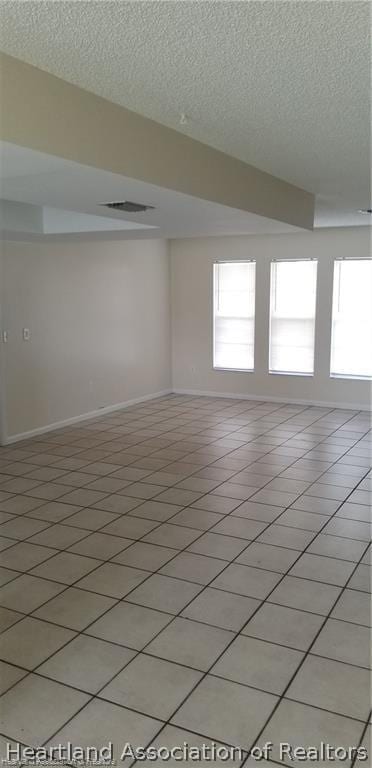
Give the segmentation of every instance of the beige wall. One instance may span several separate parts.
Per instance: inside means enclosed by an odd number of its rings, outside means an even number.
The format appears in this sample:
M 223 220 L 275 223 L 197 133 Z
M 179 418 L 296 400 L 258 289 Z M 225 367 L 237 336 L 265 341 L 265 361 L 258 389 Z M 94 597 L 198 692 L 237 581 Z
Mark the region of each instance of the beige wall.
M 331 326 L 331 308 L 333 261 L 336 256 L 370 256 L 370 236 L 367 227 L 345 229 L 321 230 L 311 233 L 282 235 L 206 238 L 171 241 L 173 389 L 226 394 L 318 402 L 368 406 L 370 402 L 371 388 L 369 382 L 343 379 L 330 379 L 329 374 L 329 357 Z M 318 257 L 318 288 L 314 378 L 268 374 L 269 293 L 270 259 L 275 258 L 302 258 Z M 256 370 L 252 373 L 217 371 L 212 369 L 212 264 L 215 259 L 236 259 L 252 258 L 257 260 L 255 351 L 256 357 Z
M 168 389 L 171 385 L 170 356 L 169 261 L 167 242 L 160 240 L 140 240 L 120 242 L 84 242 L 71 244 L 3 243 L 0 268 L 1 282 L 2 328 L 9 330 L 8 344 L 1 344 L 3 379 L 5 383 L 7 435 L 12 436 L 109 406 Z M 31 341 L 22 341 L 22 330 L 25 326 L 31 330 Z

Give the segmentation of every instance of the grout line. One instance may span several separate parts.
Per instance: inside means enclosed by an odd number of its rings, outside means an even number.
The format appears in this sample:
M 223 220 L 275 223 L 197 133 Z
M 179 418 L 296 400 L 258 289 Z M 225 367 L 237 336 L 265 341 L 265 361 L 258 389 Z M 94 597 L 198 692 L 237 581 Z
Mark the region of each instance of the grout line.
M 367 734 L 369 723 L 369 717 L 368 719 L 362 732 L 358 745 L 358 747 L 362 745 L 364 738 Z M 351 763 L 350 768 L 354 768 L 357 759 L 357 755 L 356 753 Z M 371 711 L 368 716 L 370 717 L 372 713 Z

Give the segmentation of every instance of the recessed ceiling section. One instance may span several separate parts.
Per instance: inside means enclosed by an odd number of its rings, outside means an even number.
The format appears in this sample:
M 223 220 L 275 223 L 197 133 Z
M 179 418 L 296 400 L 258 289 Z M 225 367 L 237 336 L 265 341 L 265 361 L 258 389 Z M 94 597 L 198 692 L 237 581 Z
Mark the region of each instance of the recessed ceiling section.
M 10 200 L 0 199 L 0 233 L 11 233 L 14 238 L 26 233 L 34 235 L 38 235 L 43 234 L 43 207 L 21 202 L 14 202 Z
M 50 234 L 79 233 L 88 232 L 123 231 L 154 230 L 158 227 L 124 220 L 118 221 L 111 218 L 46 207 L 43 207 L 43 233 L 47 235 Z
M 5 142 L 0 142 L 1 190 L 1 225 L 3 236 L 12 239 L 39 238 L 103 237 L 116 238 L 163 237 L 167 238 L 230 234 L 273 233 L 296 231 L 297 228 L 281 222 L 139 181 Z M 149 210 L 132 213 L 102 206 L 102 200 L 115 201 L 126 200 L 146 202 Z
M 0 122 L 0 135 L 3 141 L 70 162 L 113 174 L 144 184 L 143 193 L 150 186 L 163 190 L 170 194 L 180 194 L 209 203 L 306 229 L 312 229 L 314 220 L 314 195 L 307 191 L 172 129 L 69 83 L 17 59 L 1 54 L 2 88 L 2 118 Z M 100 191 L 99 201 L 122 200 L 139 201 L 149 205 L 153 204 L 146 194 L 136 194 L 122 189 L 116 196 L 108 196 Z M 49 173 L 52 187 L 54 171 L 51 166 Z M 146 216 L 157 212 L 148 210 Z
M 145 230 L 156 230 L 156 227 L 123 220 L 118 221 L 105 217 L 54 208 L 47 206 L 35 205 L 7 200 L 0 200 L 0 231 L 12 236 L 15 240 L 17 235 L 56 235 L 111 232 L 124 233 L 128 232 L 132 233 Z

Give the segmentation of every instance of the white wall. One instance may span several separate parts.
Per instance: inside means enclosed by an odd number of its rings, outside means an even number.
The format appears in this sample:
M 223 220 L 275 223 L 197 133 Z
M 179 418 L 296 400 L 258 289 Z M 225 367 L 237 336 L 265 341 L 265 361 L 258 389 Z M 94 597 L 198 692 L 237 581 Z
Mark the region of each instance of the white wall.
M 7 436 L 12 436 L 84 414 L 91 411 L 169 389 L 171 385 L 170 358 L 169 259 L 168 244 L 161 240 L 138 240 L 134 241 L 63 243 L 3 243 L 0 265 L 1 284 L 2 328 L 8 330 L 9 342 L 1 344 L 3 381 L 5 385 Z M 31 330 L 31 341 L 22 341 L 22 330 L 25 326 Z
M 369 227 L 318 230 L 311 233 L 294 233 L 283 235 L 224 237 L 175 240 L 171 242 L 172 325 L 173 388 L 177 391 L 184 390 L 208 393 L 230 394 L 337 404 L 344 406 L 369 406 L 371 390 L 369 382 L 344 379 L 330 379 L 329 372 L 333 262 L 336 256 L 371 256 Z M 268 374 L 270 260 L 274 258 L 301 258 L 318 257 L 318 285 L 315 351 L 315 372 L 313 377 Z M 256 258 L 256 311 L 255 344 L 256 370 L 252 373 L 217 371 L 212 368 L 212 265 L 214 260 Z
M 4 243 L 0 256 L 0 308 L 2 315 L 2 328 L 9 331 L 9 343 L 0 343 L 0 426 L 9 438 L 96 410 L 171 389 L 170 297 L 168 246 L 163 240 L 68 243 Z M 370 243 L 368 227 L 286 235 L 223 237 L 171 241 L 173 389 L 190 391 L 329 403 L 352 407 L 369 405 L 371 388 L 368 382 L 329 378 L 332 268 L 335 256 L 370 256 Z M 269 314 L 269 271 L 271 258 L 297 258 L 302 256 L 319 258 L 315 369 L 315 377 L 269 375 L 267 371 Z M 257 258 L 256 371 L 252 373 L 214 371 L 212 367 L 212 262 L 224 258 Z M 21 332 L 24 327 L 31 329 L 31 341 L 23 342 Z

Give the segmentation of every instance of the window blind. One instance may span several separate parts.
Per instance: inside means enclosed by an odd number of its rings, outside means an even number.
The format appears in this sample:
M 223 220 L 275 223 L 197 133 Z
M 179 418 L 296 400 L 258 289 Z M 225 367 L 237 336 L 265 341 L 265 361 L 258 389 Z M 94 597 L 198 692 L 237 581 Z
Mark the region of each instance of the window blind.
M 269 353 L 269 372 L 312 375 L 314 371 L 314 350 L 316 295 L 317 262 L 313 260 L 283 261 L 271 262 L 270 336 Z
M 255 261 L 243 261 L 241 262 L 223 262 L 214 264 L 214 347 L 213 364 L 215 368 L 238 370 L 254 370 L 254 336 L 255 314 Z
M 331 375 L 338 376 L 372 377 L 372 259 L 353 259 L 335 260 L 334 268 L 331 351 Z

